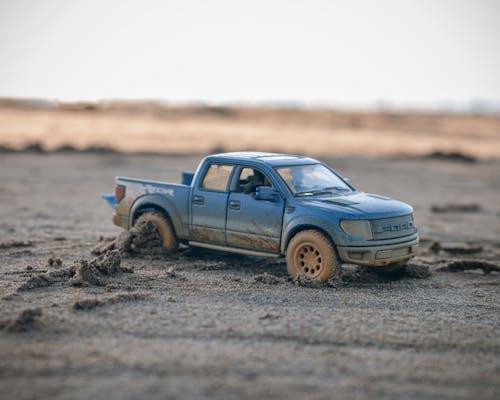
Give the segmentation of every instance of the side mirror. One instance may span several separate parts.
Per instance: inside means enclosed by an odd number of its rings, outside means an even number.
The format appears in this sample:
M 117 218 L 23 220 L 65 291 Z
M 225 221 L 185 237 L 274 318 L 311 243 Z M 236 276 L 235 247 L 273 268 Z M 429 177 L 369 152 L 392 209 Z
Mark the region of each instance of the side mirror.
M 278 197 L 278 193 L 274 188 L 267 186 L 258 186 L 256 189 L 255 199 L 257 200 L 272 201 L 272 202 L 277 201 Z

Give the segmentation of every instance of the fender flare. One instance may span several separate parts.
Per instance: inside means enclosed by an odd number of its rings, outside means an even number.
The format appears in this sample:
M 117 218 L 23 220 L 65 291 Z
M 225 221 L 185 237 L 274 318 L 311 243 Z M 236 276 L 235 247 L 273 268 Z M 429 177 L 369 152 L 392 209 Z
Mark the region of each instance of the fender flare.
M 324 233 L 332 242 L 335 248 L 338 245 L 342 245 L 345 241 L 336 229 L 333 221 L 329 221 L 327 222 L 320 218 L 300 216 L 288 222 L 284 229 L 281 242 L 280 251 L 282 254 L 286 254 L 286 250 L 291 239 L 299 232 L 303 230 L 312 229 L 318 230 Z

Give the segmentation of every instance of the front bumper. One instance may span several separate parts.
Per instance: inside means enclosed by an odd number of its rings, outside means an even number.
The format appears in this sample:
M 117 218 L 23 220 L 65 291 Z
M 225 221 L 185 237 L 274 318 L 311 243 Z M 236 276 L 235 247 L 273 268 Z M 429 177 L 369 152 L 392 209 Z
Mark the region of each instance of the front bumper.
M 409 241 L 400 243 L 386 245 L 370 246 L 346 247 L 337 247 L 339 255 L 342 261 L 346 263 L 375 266 L 382 266 L 394 263 L 408 260 L 415 256 L 418 247 L 419 239 L 418 237 Z

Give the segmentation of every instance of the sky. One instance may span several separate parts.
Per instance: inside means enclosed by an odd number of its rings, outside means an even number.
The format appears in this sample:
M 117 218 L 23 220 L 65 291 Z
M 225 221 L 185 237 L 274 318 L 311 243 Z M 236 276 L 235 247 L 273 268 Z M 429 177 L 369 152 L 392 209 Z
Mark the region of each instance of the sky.
M 229 0 L 137 0 L 0 0 L 0 96 L 37 97 L 65 100 L 132 99 L 160 99 L 170 101 L 243 102 L 293 102 L 343 104 L 366 104 L 379 101 L 410 104 L 479 99 L 500 99 L 500 1 L 490 0 L 286 0 L 251 0 L 247 1 Z

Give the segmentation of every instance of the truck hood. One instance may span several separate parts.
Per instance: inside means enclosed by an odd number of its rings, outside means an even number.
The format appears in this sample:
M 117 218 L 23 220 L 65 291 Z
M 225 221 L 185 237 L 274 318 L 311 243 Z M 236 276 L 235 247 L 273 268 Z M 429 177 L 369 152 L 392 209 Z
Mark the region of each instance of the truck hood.
M 320 196 L 303 197 L 294 199 L 300 204 L 310 206 L 338 213 L 341 218 L 356 219 L 368 219 L 385 218 L 409 214 L 413 212 L 413 208 L 407 204 L 397 200 L 388 197 L 372 194 L 360 192 L 352 192 L 344 195 Z

